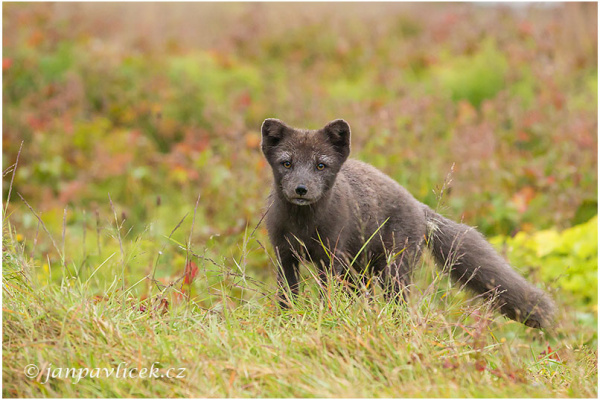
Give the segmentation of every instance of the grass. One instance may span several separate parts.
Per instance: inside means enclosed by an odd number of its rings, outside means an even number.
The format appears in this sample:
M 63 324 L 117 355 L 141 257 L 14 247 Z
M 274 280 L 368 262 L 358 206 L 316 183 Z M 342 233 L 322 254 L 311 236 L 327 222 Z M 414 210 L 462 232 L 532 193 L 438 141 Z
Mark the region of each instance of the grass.
M 459 4 L 263 4 L 137 4 L 3 3 L 3 397 L 239 397 L 597 397 L 597 295 L 597 244 L 588 233 L 597 210 L 597 5 L 590 3 L 520 9 Z M 560 310 L 553 331 L 538 332 L 490 312 L 490 305 L 452 286 L 426 256 L 417 274 L 409 306 L 387 305 L 377 287 L 371 300 L 351 296 L 336 282 L 322 299 L 311 265 L 304 266 L 300 299 L 289 311 L 276 307 L 275 262 L 262 219 L 271 176 L 260 150 L 260 125 L 266 117 L 276 117 L 299 127 L 316 128 L 335 118 L 345 118 L 352 127 L 352 157 L 374 164 L 431 207 L 438 205 L 439 186 L 445 197 L 440 213 L 479 227 L 530 281 L 550 292 Z M 185 368 L 183 379 L 63 378 L 44 379 L 58 368 L 124 368 L 150 368 L 157 361 L 162 373 Z M 34 363 L 40 374 L 28 379 L 23 370 Z
M 540 332 L 494 314 L 488 303 L 470 297 L 437 272 L 429 258 L 424 258 L 408 307 L 386 302 L 377 287 L 371 298 L 349 294 L 340 283 L 333 282 L 321 298 L 313 266 L 303 265 L 304 279 L 299 299 L 289 311 L 277 308 L 274 279 L 257 280 L 247 274 L 245 260 L 255 252 L 266 253 L 253 230 L 246 230 L 242 257 L 213 260 L 206 249 L 199 250 L 182 243 L 176 245 L 181 253 L 198 263 L 197 276 L 187 272 L 170 280 L 152 278 L 151 268 L 141 280 L 128 274 L 129 263 L 145 250 L 125 245 L 123 252 L 113 252 L 92 271 L 75 273 L 75 265 L 38 266 L 25 250 L 24 241 L 5 220 L 3 249 L 3 396 L 8 397 L 523 397 L 595 397 L 597 393 L 597 332 L 592 323 L 581 324 L 569 303 L 556 296 L 559 307 L 558 325 L 550 332 Z M 151 368 L 154 364 L 161 374 L 179 372 L 183 378 L 131 378 L 99 377 L 67 378 L 59 368 L 111 369 Z M 167 244 L 183 227 L 183 223 L 152 245 L 158 261 Z M 118 249 L 122 240 L 116 229 L 111 236 L 104 237 L 102 247 L 108 247 L 111 240 Z M 25 376 L 24 368 L 32 363 L 39 368 L 39 375 L 32 379 Z M 50 280 L 50 276 L 61 273 L 63 278 Z

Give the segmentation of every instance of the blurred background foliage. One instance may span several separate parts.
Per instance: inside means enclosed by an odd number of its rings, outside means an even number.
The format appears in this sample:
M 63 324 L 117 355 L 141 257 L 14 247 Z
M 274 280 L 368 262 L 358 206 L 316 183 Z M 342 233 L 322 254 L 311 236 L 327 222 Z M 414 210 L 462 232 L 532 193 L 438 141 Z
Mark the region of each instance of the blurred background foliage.
M 353 128 L 352 156 L 373 164 L 405 186 L 415 197 L 453 218 L 475 226 L 515 251 L 509 257 L 525 267 L 541 267 L 540 277 L 552 284 L 561 273 L 582 275 L 561 281 L 570 292 L 592 285 L 581 298 L 582 304 L 596 304 L 597 270 L 597 224 L 584 235 L 560 231 L 588 221 L 597 214 L 597 44 L 597 5 L 592 3 L 539 5 L 417 4 L 310 4 L 244 3 L 222 4 L 4 3 L 3 8 L 3 198 L 6 205 L 14 161 L 23 142 L 7 214 L 27 253 L 31 252 L 42 279 L 64 276 L 65 271 L 51 265 L 65 263 L 71 273 L 88 275 L 123 243 L 132 282 L 155 269 L 162 280 L 182 272 L 186 258 L 178 244 L 188 241 L 196 199 L 199 194 L 192 243 L 214 259 L 239 258 L 259 277 L 271 276 L 271 264 L 265 251 L 248 252 L 244 238 L 260 222 L 272 176 L 259 150 L 262 119 L 275 116 L 295 126 L 315 129 L 336 118 L 345 118 Z M 21 193 L 66 250 L 62 259 L 16 192 Z M 263 226 L 254 233 L 261 244 L 268 244 Z M 587 245 L 581 253 L 572 248 L 574 242 Z M 167 238 L 186 214 L 180 229 Z

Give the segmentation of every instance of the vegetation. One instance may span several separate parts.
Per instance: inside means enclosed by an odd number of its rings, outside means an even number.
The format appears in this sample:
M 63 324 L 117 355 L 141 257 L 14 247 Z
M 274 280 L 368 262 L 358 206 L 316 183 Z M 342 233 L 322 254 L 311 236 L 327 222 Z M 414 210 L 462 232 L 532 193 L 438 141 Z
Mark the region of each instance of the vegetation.
M 517 9 L 463 4 L 310 4 L 3 4 L 3 397 L 526 397 L 597 397 L 597 4 L 568 4 Z M 265 117 L 277 117 L 299 127 L 316 128 L 342 116 L 353 127 L 352 155 L 383 170 L 424 202 L 448 216 L 478 227 L 521 273 L 553 295 L 559 310 L 554 330 L 541 332 L 507 320 L 441 276 L 429 258 L 423 260 L 408 307 L 386 303 L 376 288 L 372 298 L 350 296 L 337 281 L 321 294 L 311 265 L 303 265 L 303 294 L 293 308 L 284 312 L 275 305 L 274 256 L 262 223 L 271 176 L 260 150 L 260 124 Z M 156 361 L 162 375 L 170 368 L 184 368 L 184 378 L 45 378 L 57 368 L 150 368 Z M 25 368 L 34 363 L 40 374 L 27 378 Z

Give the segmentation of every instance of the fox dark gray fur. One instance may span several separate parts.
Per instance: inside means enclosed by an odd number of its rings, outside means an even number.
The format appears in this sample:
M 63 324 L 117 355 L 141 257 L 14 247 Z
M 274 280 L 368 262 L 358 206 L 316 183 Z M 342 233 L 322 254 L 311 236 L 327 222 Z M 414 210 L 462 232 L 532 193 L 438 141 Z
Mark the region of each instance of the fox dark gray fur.
M 449 272 L 454 279 L 477 293 L 493 298 L 497 308 L 508 317 L 538 329 L 549 326 L 553 318 L 554 306 L 550 298 L 513 270 L 476 229 L 447 219 L 418 201 L 404 188 L 388 176 L 368 164 L 348 158 L 350 151 L 350 126 L 341 118 L 331 122 L 321 129 L 312 131 L 293 128 L 276 119 L 266 119 L 262 126 L 262 150 L 272 169 L 274 180 L 266 222 L 270 238 L 279 262 L 278 278 L 282 288 L 289 288 L 294 296 L 298 290 L 298 267 L 301 257 L 315 262 L 324 283 L 328 272 L 337 277 L 358 277 L 378 276 L 388 298 L 397 298 L 399 294 L 406 300 L 413 267 L 420 258 L 423 248 L 428 246 L 440 267 Z M 284 307 L 288 300 L 283 294 L 280 302 Z M 357 287 L 366 281 L 360 279 L 354 283 Z M 359 273 L 349 273 L 350 267 Z

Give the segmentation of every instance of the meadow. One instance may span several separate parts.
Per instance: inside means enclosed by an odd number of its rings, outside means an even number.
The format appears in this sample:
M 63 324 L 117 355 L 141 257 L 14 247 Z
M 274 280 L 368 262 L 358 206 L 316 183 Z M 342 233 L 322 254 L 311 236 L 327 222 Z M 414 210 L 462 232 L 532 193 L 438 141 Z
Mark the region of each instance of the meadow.
M 597 197 L 598 65 L 597 5 L 592 3 L 524 6 L 456 4 L 198 3 L 181 4 L 3 3 L 3 86 L 2 397 L 598 397 L 597 282 L 598 256 Z M 344 118 L 352 128 L 352 157 L 371 163 L 405 186 L 415 197 L 446 216 L 477 227 L 520 273 L 553 296 L 558 309 L 555 327 L 540 331 L 503 318 L 486 302 L 453 285 L 426 256 L 417 272 L 409 306 L 387 304 L 377 287 L 371 299 L 351 295 L 335 282 L 320 294 L 313 265 L 303 265 L 301 296 L 290 310 L 280 310 L 276 303 L 275 256 L 262 221 L 272 177 L 260 149 L 260 125 L 267 117 L 276 117 L 294 126 L 316 129 L 336 118 Z M 157 366 L 160 378 L 102 376 L 119 367 L 137 370 Z M 66 377 L 60 369 L 86 370 L 86 377 Z M 181 372 L 181 377 L 165 376 L 170 369 Z

